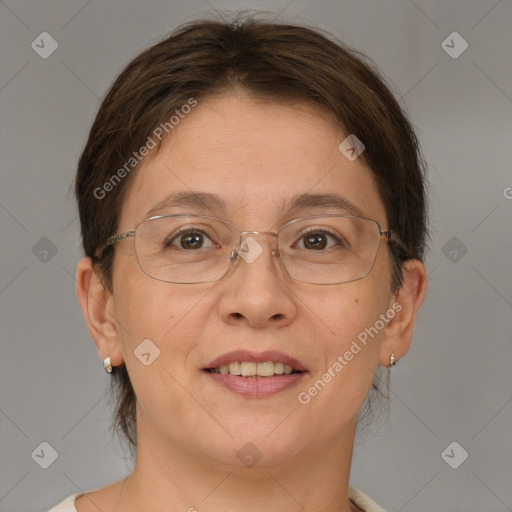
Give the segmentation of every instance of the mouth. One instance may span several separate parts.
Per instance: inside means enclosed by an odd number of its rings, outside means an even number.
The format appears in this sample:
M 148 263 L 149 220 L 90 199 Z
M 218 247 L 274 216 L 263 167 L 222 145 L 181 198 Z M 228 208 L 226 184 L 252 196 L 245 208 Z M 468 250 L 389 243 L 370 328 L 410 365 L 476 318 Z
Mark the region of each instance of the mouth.
M 247 351 L 235 351 L 220 357 L 211 362 L 203 371 L 216 383 L 232 392 L 246 397 L 261 398 L 276 394 L 297 385 L 308 372 L 303 364 L 297 360 L 282 353 L 274 351 L 268 351 L 260 353 L 255 353 Z
M 205 371 L 212 373 L 218 373 L 224 375 L 230 375 L 251 378 L 266 378 L 283 375 L 289 375 L 303 372 L 294 368 L 279 361 L 249 362 L 251 361 L 235 361 L 215 368 L 206 368 Z

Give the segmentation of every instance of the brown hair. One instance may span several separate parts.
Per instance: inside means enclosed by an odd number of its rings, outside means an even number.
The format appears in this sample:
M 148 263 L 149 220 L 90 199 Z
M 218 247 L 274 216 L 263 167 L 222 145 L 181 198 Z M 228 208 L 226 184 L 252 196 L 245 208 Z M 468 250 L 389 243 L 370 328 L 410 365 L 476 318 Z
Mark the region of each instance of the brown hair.
M 166 122 L 192 98 L 196 101 L 219 92 L 241 91 L 268 99 L 305 101 L 317 105 L 332 114 L 345 134 L 354 134 L 366 145 L 361 157 L 373 172 L 386 212 L 389 225 L 398 235 L 407 249 L 390 244 L 392 289 L 397 291 L 401 282 L 403 263 L 410 258 L 423 259 L 427 237 L 424 163 L 418 141 L 410 123 L 372 62 L 365 56 L 341 42 L 332 40 L 317 29 L 257 20 L 252 17 L 239 17 L 229 21 L 201 20 L 182 25 L 168 38 L 144 51 L 126 66 L 109 90 L 100 107 L 78 165 L 75 190 L 78 203 L 84 252 L 91 259 L 106 288 L 112 293 L 113 248 L 104 248 L 106 239 L 116 232 L 124 196 L 134 174 L 126 164 L 138 150 L 146 144 L 156 127 Z M 113 426 L 124 435 L 131 449 L 136 447 L 136 399 L 126 367 L 123 363 L 113 371 L 112 387 L 116 389 L 117 401 Z M 382 376 L 379 372 L 370 391 L 383 394 L 379 387 Z M 112 182 L 116 170 L 123 179 Z

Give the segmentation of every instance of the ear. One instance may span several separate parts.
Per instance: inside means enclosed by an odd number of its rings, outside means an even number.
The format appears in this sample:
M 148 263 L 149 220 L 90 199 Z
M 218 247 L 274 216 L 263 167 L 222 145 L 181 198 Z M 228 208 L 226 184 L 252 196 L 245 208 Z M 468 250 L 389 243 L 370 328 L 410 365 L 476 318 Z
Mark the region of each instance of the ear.
M 106 290 L 94 269 L 90 258 L 86 257 L 80 260 L 77 266 L 76 277 L 76 289 L 78 300 L 91 335 L 98 349 L 102 361 L 110 355 L 112 366 L 117 366 L 123 363 L 123 357 L 118 336 L 118 331 L 113 297 L 111 293 Z
M 379 365 L 386 366 L 390 366 L 390 357 L 393 352 L 396 360 L 400 360 L 408 351 L 411 343 L 416 316 L 422 304 L 426 294 L 427 288 L 427 274 L 424 264 L 418 260 L 412 259 L 405 262 L 403 273 L 403 278 L 400 290 L 392 296 L 389 306 L 389 312 L 394 311 L 395 315 L 388 323 L 384 331 L 379 356 Z

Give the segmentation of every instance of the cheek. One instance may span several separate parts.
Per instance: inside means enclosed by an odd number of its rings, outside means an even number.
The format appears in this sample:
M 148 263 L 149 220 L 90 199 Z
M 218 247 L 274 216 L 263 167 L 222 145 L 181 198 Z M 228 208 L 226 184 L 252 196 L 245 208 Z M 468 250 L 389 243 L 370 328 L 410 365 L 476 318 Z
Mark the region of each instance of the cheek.
M 150 381 L 152 389 L 170 389 L 169 377 L 167 373 L 167 381 L 159 383 L 161 387 L 153 385 L 151 374 L 147 370 L 156 369 L 165 376 L 167 371 L 178 378 L 185 375 L 193 363 L 190 358 L 208 318 L 212 315 L 212 305 L 206 298 L 212 283 L 191 286 L 166 283 L 150 278 L 141 271 L 136 262 L 134 267 L 132 259 L 127 259 L 125 268 L 120 265 L 114 282 L 115 308 L 118 321 L 118 333 L 124 359 L 134 385 L 147 386 Z
M 388 260 L 385 254 L 377 260 L 371 273 L 362 279 L 350 283 L 346 283 L 329 290 L 323 297 L 321 310 L 325 311 L 324 316 L 329 319 L 326 323 L 330 327 L 329 334 L 332 341 L 330 345 L 338 351 L 343 349 L 348 350 L 352 341 L 357 339 L 359 335 L 375 324 L 379 319 L 381 314 L 384 314 L 389 306 L 390 296 L 390 276 Z M 379 323 L 379 332 L 383 328 Z
M 184 318 L 197 306 L 199 294 L 197 288 L 158 281 L 146 275 L 139 266 L 133 251 L 121 255 L 114 268 L 114 290 L 116 301 L 116 311 L 118 320 L 122 323 L 121 332 L 124 341 L 135 346 L 145 338 L 154 338 L 156 343 L 165 343 L 179 327 L 180 319 Z
M 345 285 L 342 297 L 331 297 L 329 308 L 325 310 L 324 318 L 328 329 L 322 326 L 318 334 L 324 341 L 325 364 L 330 366 L 342 356 L 348 369 L 365 367 L 369 368 L 375 364 L 378 356 L 378 343 L 381 331 L 383 327 L 379 319 L 381 314 L 385 313 L 388 302 L 387 296 L 380 293 L 377 289 L 366 286 L 355 286 L 350 292 L 346 289 L 352 285 Z M 377 321 L 378 330 L 374 330 Z
M 372 384 L 377 367 L 381 336 L 391 316 L 387 315 L 390 299 L 390 279 L 387 258 L 381 258 L 370 274 L 361 280 L 331 288 L 322 295 L 322 302 L 318 304 L 315 313 L 314 329 L 311 333 L 311 339 L 318 348 L 319 357 L 312 377 L 313 387 L 305 391 L 308 396 L 303 397 L 306 402 L 308 397 L 315 401 L 317 406 L 337 410 L 341 407 L 356 412 L 364 400 Z
M 151 423 L 158 424 L 163 429 L 174 432 L 176 436 L 180 435 L 179 422 L 168 422 L 168 415 L 162 415 L 162 411 L 172 410 L 175 417 L 186 418 L 198 416 L 199 412 L 194 408 L 195 404 L 186 390 L 189 369 L 188 358 L 198 337 L 199 328 L 206 320 L 198 317 L 205 314 L 200 298 L 204 294 L 186 287 L 160 282 L 143 275 L 139 276 L 128 272 L 118 282 L 119 286 L 115 289 L 119 339 L 124 359 L 143 417 L 151 418 Z

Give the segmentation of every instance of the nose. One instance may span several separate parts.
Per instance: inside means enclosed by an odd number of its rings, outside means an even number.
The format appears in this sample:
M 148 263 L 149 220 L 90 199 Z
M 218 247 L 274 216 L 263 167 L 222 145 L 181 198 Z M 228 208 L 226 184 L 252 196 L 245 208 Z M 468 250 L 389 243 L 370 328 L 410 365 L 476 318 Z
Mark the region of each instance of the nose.
M 229 273 L 225 276 L 223 285 L 225 289 L 220 301 L 219 310 L 221 317 L 226 323 L 239 325 L 244 323 L 253 328 L 276 327 L 282 327 L 291 323 L 296 316 L 296 307 L 292 299 L 293 295 L 287 274 L 282 267 L 274 239 L 271 244 L 264 242 L 262 236 L 256 241 L 256 235 L 264 235 L 252 232 L 248 232 L 238 248 L 235 263 Z

